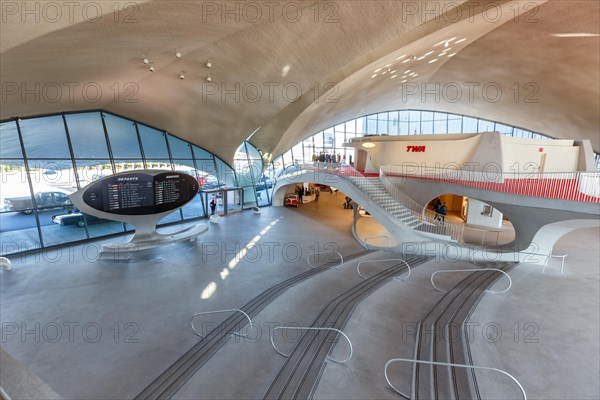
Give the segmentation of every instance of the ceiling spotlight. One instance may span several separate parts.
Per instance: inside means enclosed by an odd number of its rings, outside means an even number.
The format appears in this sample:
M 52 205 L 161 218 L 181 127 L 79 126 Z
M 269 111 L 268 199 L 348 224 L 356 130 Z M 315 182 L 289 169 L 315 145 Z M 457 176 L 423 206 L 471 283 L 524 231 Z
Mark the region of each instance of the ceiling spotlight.
M 178 50 L 175 54 L 176 58 L 181 58 L 182 55 L 181 54 Z
M 143 63 L 145 64 L 149 64 L 149 60 L 144 54 L 143 56 Z
M 149 69 L 150 72 L 154 72 L 155 70 L 154 66 L 150 66 Z
M 206 81 L 209 82 L 213 81 L 212 80 L 212 76 L 211 78 L 210 74 L 206 77 Z
M 181 74 L 179 75 L 179 79 L 184 80 L 185 78 L 185 71 L 181 71 Z
M 209 59 L 206 64 L 207 69 L 208 68 L 211 68 L 212 66 L 211 62 Z

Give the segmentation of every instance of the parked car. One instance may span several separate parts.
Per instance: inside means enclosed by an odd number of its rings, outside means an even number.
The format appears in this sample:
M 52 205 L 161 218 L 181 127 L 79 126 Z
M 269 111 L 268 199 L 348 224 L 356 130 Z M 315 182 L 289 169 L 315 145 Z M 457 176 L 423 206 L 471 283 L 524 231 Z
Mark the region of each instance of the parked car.
M 75 225 L 79 227 L 84 227 L 85 225 L 84 217 L 87 218 L 88 225 L 94 223 L 106 222 L 108 220 L 91 215 L 83 213 L 76 209 L 75 208 L 75 212 L 66 214 L 52 216 L 52 222 L 60 225 L 61 226 Z
M 48 209 L 55 208 L 61 208 L 66 211 L 72 209 L 73 206 L 67 194 L 60 192 L 53 191 L 51 192 L 39 192 L 35 194 L 35 201 L 38 209 L 44 208 Z M 24 214 L 29 215 L 33 213 L 34 206 L 31 196 L 24 196 L 20 197 L 5 198 L 4 202 L 5 210 L 8 211 L 19 211 Z
M 259 181 L 256 185 L 256 190 L 259 191 L 267 189 L 271 189 L 273 187 L 273 183 L 269 178 L 265 177 L 259 180 Z
M 211 189 L 218 188 L 221 186 L 216 178 L 212 177 L 208 177 L 206 178 L 205 179 L 205 183 L 202 185 L 201 186 L 202 189 Z
M 285 207 L 292 206 L 299 207 L 300 202 L 299 200 L 299 196 L 295 194 L 289 194 L 285 196 L 284 206 L 287 206 Z

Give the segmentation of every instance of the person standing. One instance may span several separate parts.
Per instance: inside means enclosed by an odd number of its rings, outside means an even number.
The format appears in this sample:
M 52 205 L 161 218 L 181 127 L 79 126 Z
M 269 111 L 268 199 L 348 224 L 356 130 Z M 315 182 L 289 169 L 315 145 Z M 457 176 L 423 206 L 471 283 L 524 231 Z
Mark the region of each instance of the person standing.
M 444 223 L 445 221 L 445 217 L 447 213 L 447 207 L 445 202 L 444 202 L 440 209 L 441 218 L 441 222 Z
M 210 216 L 215 215 L 216 205 L 217 205 L 215 199 L 213 198 L 210 203 L 211 214 L 212 215 Z
M 320 192 L 319 188 L 317 186 L 315 193 L 315 201 L 318 201 L 319 200 Z

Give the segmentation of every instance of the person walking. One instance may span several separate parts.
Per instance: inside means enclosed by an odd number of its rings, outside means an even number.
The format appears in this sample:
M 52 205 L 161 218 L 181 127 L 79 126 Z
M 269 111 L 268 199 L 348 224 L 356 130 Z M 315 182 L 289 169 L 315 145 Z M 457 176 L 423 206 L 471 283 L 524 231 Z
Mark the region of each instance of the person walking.
M 215 199 L 213 198 L 210 203 L 211 214 L 212 215 L 210 216 L 215 215 L 216 205 L 217 205 Z
M 441 219 L 440 219 L 443 224 L 445 221 L 445 217 L 447 213 L 447 207 L 445 202 L 444 202 L 440 209 Z

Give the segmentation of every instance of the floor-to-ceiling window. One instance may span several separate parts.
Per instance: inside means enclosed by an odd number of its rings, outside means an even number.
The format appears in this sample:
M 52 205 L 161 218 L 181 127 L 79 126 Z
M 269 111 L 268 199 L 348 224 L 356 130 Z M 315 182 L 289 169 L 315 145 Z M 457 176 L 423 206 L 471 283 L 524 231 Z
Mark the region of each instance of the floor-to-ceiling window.
M 283 154 L 272 161 L 270 168 L 275 171 L 276 176 L 280 174 L 285 167 L 298 163 L 311 162 L 314 157 L 318 157 L 323 153 L 335 157 L 335 162 L 339 158 L 342 163 L 350 163 L 350 155 L 354 153 L 346 149 L 342 144 L 349 142 L 354 138 L 369 135 L 407 135 L 499 132 L 505 135 L 525 138 L 552 139 L 544 135 L 488 120 L 462 115 L 422 110 L 397 110 L 375 113 L 350 120 L 319 132 L 298 143 Z M 596 156 L 597 164 L 600 169 L 600 157 Z
M 0 123 L 0 254 L 4 255 L 124 232 L 133 228 L 120 222 L 93 219 L 84 215 L 79 223 L 71 225 L 60 225 L 56 216 L 79 212 L 71 203 L 68 195 L 94 181 L 112 174 L 139 169 L 164 169 L 184 172 L 196 177 L 202 189 L 237 186 L 236 173 L 231 167 L 208 151 L 165 132 L 107 112 L 93 111 L 9 120 Z M 179 210 L 165 217 L 159 224 L 171 223 L 205 216 L 205 207 L 199 196 Z

